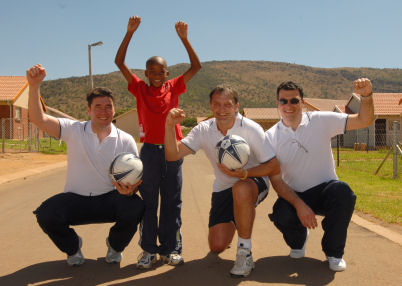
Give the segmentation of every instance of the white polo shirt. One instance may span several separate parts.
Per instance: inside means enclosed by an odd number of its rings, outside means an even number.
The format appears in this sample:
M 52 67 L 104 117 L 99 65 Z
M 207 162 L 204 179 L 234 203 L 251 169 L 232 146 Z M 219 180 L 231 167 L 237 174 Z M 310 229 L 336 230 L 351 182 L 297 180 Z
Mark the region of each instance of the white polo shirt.
M 213 192 L 218 192 L 232 187 L 240 178 L 231 177 L 226 175 L 220 171 L 216 163 L 217 161 L 215 145 L 225 136 L 218 130 L 215 118 L 213 118 L 208 120 L 201 122 L 190 131 L 190 132 L 181 142 L 191 149 L 194 153 L 201 149 L 204 151 L 211 163 L 214 169 L 215 179 L 213 185 Z M 243 137 L 248 143 L 250 147 L 250 156 L 248 162 L 243 169 L 248 169 L 269 161 L 275 156 L 272 149 L 270 148 L 263 130 L 262 127 L 255 122 L 237 113 L 235 122 L 233 127 L 229 129 L 226 135 L 237 135 Z M 268 187 L 269 185 L 268 177 L 263 177 L 267 184 Z
M 63 118 L 58 118 L 61 129 L 60 138 L 67 143 L 67 155 L 68 163 L 66 180 L 64 192 L 71 192 L 86 196 L 94 196 L 106 193 L 114 189 L 109 173 L 110 164 L 117 154 L 124 152 L 130 152 L 138 155 L 136 144 L 132 136 L 125 132 L 118 129 L 112 124 L 112 129 L 110 134 L 100 143 L 98 137 L 92 130 L 91 125 L 91 121 L 81 122 Z
M 275 152 L 277 158 L 280 163 L 284 181 L 292 188 L 296 191 L 302 192 L 322 183 L 332 180 L 338 180 L 335 170 L 335 166 L 331 146 L 331 137 L 345 132 L 348 115 L 347 114 L 331 112 L 308 112 L 303 113 L 301 123 L 295 131 L 283 124 L 282 120 L 266 131 L 267 137 Z

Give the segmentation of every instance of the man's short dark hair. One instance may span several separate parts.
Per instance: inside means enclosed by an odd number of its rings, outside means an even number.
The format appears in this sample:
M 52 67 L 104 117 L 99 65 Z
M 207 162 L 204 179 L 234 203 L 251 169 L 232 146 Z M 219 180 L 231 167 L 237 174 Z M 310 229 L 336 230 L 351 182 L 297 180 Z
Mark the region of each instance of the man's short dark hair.
M 114 98 L 110 89 L 103 87 L 97 87 L 90 90 L 87 95 L 87 100 L 88 106 L 91 106 L 93 99 L 99 97 L 107 97 L 111 98 L 114 103 Z
M 224 84 L 220 85 L 219 85 L 212 90 L 209 95 L 210 99 L 210 104 L 212 100 L 212 96 L 216 93 L 226 93 L 232 96 L 233 100 L 236 105 L 239 101 L 239 97 L 237 91 L 232 87 L 228 85 Z
M 277 97 L 277 101 L 279 98 L 279 94 L 280 90 L 298 90 L 301 98 L 303 99 L 304 94 L 303 91 L 302 87 L 291 81 L 284 81 L 286 82 L 282 82 L 277 88 L 277 92 L 276 93 Z

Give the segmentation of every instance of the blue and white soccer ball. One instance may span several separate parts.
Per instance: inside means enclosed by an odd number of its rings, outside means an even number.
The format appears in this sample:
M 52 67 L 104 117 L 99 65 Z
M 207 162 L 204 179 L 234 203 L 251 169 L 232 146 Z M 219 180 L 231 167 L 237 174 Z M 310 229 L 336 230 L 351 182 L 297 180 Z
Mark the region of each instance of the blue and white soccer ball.
M 216 148 L 217 161 L 222 164 L 226 166 L 227 168 L 232 170 L 240 168 L 247 164 L 250 153 L 250 149 L 248 144 L 245 139 L 237 135 L 228 135 L 224 137 L 217 143 Z
M 141 160 L 135 154 L 129 153 L 121 153 L 115 157 L 110 166 L 109 171 L 110 176 L 113 181 L 126 184 L 128 183 L 132 185 L 136 184 L 142 177 L 143 171 L 143 165 Z

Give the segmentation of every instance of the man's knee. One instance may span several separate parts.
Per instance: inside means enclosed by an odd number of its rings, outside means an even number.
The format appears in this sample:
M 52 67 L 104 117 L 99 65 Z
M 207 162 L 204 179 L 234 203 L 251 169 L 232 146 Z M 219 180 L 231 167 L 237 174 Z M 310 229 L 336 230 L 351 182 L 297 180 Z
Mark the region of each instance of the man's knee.
M 228 246 L 227 242 L 224 241 L 212 240 L 209 243 L 210 251 L 216 253 L 220 253 L 224 251 Z
M 274 223 L 278 228 L 286 227 L 290 225 L 294 225 L 295 224 L 300 223 L 298 219 L 297 214 L 293 206 L 292 206 L 288 203 L 282 199 L 280 199 L 274 204 L 273 208 L 273 212 L 269 217 Z
M 50 205 L 45 203 L 41 203 L 43 204 L 39 207 L 33 212 L 36 216 L 38 224 L 40 225 L 42 229 L 46 230 L 47 229 L 51 226 L 61 223 L 59 217 L 55 212 L 54 208 Z
M 347 183 L 340 181 L 333 181 L 326 187 L 330 189 L 331 195 L 336 202 L 340 204 L 346 206 L 344 207 L 354 208 L 355 203 L 356 199 L 356 196 Z
M 256 200 L 258 196 L 258 190 L 257 186 L 254 185 L 254 183 L 247 181 L 239 181 L 232 187 L 232 191 L 233 199 L 234 204 L 247 204 L 254 207 Z

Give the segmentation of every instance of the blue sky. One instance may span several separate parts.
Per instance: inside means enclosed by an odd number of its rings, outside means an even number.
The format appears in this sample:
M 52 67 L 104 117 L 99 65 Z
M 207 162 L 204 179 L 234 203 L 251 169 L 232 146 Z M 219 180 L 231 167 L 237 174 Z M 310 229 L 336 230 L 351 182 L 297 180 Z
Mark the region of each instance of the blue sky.
M 130 68 L 144 68 L 145 60 L 154 55 L 164 56 L 169 65 L 190 61 L 174 29 L 174 23 L 179 20 L 185 20 L 189 26 L 189 39 L 202 62 L 217 60 L 261 60 L 292 63 L 317 67 L 349 67 L 402 68 L 402 1 L 375 0 L 304 0 L 251 0 L 247 1 L 229 0 L 81 0 L 0 0 L 0 75 L 24 75 L 27 68 L 39 62 L 47 68 L 47 79 L 53 79 L 88 75 L 88 44 L 103 40 L 103 46 L 92 47 L 92 70 L 94 74 L 103 74 L 115 71 L 114 57 L 126 30 L 128 18 L 133 15 L 140 15 L 143 21 L 134 36 L 128 50 L 126 62 Z

